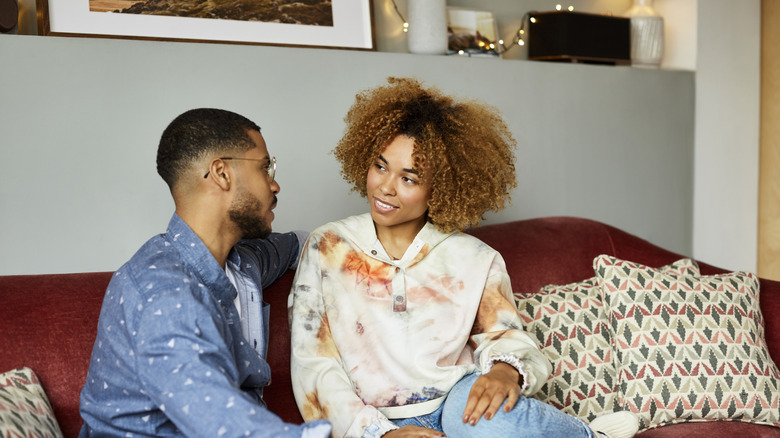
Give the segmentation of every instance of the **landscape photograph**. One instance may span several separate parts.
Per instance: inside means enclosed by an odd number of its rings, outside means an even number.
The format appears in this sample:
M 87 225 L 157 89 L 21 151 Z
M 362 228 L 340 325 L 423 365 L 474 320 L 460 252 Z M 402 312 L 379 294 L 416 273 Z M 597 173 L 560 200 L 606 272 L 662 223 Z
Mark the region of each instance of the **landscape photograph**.
M 269 22 L 288 24 L 313 25 L 320 26 L 333 26 L 332 0 L 89 0 L 90 11 L 97 12 L 172 16 L 192 18 L 224 19 L 233 20 Z

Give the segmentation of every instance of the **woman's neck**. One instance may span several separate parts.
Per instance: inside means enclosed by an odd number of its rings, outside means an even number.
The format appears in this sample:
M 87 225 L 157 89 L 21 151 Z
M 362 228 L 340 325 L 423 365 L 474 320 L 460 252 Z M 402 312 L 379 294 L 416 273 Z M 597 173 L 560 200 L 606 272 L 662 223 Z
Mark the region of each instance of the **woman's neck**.
M 375 223 L 375 227 L 378 239 L 389 256 L 393 259 L 397 260 L 402 258 L 408 248 L 412 243 L 419 232 L 424 226 L 426 222 L 423 217 L 421 221 L 409 222 L 389 227 L 384 226 L 380 226 Z

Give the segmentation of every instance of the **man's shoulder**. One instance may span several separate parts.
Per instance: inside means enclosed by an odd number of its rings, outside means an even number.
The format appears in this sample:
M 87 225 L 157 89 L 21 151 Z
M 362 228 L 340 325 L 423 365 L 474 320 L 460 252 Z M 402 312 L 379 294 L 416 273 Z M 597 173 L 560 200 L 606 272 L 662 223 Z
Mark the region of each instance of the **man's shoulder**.
M 136 252 L 126 264 L 136 266 L 154 262 L 166 266 L 175 266 L 182 260 L 178 250 L 170 243 L 165 234 L 159 234 L 146 241 Z
M 179 251 L 165 239 L 163 235 L 157 235 L 149 240 L 123 265 L 115 272 L 112 283 L 125 284 L 131 284 L 138 288 L 145 289 L 151 289 L 151 285 L 158 283 L 162 280 L 173 277 L 182 278 L 190 275 L 191 270 L 184 261 Z

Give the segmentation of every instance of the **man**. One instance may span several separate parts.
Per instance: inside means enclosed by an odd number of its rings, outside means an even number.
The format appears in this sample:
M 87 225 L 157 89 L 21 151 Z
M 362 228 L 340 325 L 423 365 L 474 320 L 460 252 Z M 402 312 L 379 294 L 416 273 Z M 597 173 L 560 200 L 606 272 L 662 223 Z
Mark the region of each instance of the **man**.
M 270 233 L 280 187 L 275 180 L 275 159 L 270 156 L 258 125 L 230 111 L 197 108 L 178 116 L 163 132 L 157 154 L 157 171 L 169 186 L 176 208 L 166 233 L 153 237 L 114 275 L 106 291 L 86 383 L 81 393 L 80 411 L 85 421 L 80 437 L 107 436 L 299 437 L 310 438 L 329 437 L 331 428 L 328 422 L 315 422 L 298 425 L 286 423 L 266 409 L 261 390 L 270 380 L 270 370 L 265 358 L 268 335 L 268 307 L 262 303 L 262 289 L 296 264 L 305 235 Z

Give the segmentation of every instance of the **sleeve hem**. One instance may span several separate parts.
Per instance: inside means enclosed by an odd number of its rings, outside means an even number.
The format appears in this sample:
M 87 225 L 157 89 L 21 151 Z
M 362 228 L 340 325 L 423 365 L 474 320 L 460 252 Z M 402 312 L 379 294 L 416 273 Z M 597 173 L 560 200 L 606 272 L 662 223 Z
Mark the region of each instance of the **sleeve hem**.
M 498 355 L 491 356 L 488 361 L 482 373 L 488 373 L 497 362 L 503 362 L 515 368 L 523 379 L 523 382 L 521 386 L 521 393 L 525 393 L 529 386 L 529 378 L 528 373 L 523 362 L 513 354 L 506 353 Z
M 301 437 L 304 438 L 327 438 L 331 436 L 332 428 L 329 422 L 322 420 L 317 420 L 317 421 L 306 423 L 303 426 Z
M 376 421 L 370 424 L 365 430 L 361 438 L 379 438 L 388 432 L 392 430 L 398 429 L 398 426 L 389 421 Z

